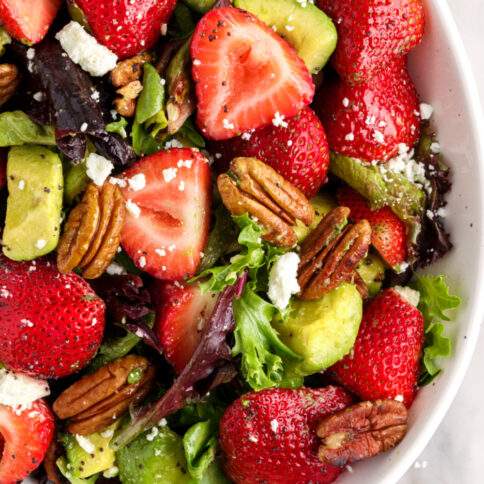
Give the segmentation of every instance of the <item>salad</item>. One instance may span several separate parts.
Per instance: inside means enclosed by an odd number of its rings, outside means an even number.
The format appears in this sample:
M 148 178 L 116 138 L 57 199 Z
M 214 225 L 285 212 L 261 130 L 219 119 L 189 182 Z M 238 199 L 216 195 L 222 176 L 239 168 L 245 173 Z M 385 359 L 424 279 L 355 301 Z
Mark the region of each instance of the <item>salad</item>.
M 0 450 L 0 484 L 11 484 L 29 477 L 41 482 L 149 484 L 156 483 L 331 483 L 345 472 L 358 472 L 357 462 L 390 450 L 406 436 L 409 410 L 420 389 L 440 375 L 442 358 L 452 355 L 446 326 L 461 300 L 450 291 L 445 276 L 420 274 L 453 248 L 444 225 L 451 178 L 431 123 L 433 108 L 420 99 L 407 69 L 407 54 L 422 41 L 425 22 L 423 0 L 0 0 Z

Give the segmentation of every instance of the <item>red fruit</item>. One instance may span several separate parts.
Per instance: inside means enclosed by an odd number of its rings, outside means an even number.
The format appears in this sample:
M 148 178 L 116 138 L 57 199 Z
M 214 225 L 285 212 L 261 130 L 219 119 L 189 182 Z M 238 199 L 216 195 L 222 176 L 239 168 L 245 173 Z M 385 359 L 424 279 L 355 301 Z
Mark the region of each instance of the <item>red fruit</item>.
M 248 130 L 257 128 L 274 122 L 279 125 L 282 116 L 287 118 L 296 115 L 302 108 L 311 103 L 314 93 L 314 86 L 311 76 L 304 63 L 297 55 L 294 49 L 268 26 L 249 13 L 229 7 L 210 10 L 198 23 L 191 44 L 191 54 L 193 62 L 192 73 L 195 81 L 198 104 L 197 118 L 199 127 L 206 137 L 217 140 L 228 139 Z
M 394 56 L 404 55 L 420 43 L 424 33 L 425 14 L 422 0 L 319 0 L 318 4 L 335 22 L 338 32 L 338 44 L 333 59 L 333 63 L 339 74 L 349 82 L 357 83 L 370 79 L 389 64 Z
M 405 144 L 411 147 L 417 142 L 420 136 L 419 102 L 415 87 L 407 71 L 405 58 L 398 58 L 382 72 L 366 83 L 356 86 L 351 86 L 338 79 L 323 86 L 320 91 L 316 110 L 324 124 L 331 149 L 338 153 L 368 161 L 378 160 L 385 161 L 397 155 L 399 144 Z
M 131 57 L 143 51 L 151 49 L 160 37 L 162 25 L 167 23 L 175 7 L 176 0 L 74 0 L 83 12 L 93 33 L 99 42 L 106 46 L 122 59 Z
M 0 260 L 0 347 L 0 360 L 12 370 L 47 379 L 62 377 L 73 373 L 86 365 L 96 352 L 102 340 L 105 320 L 105 306 L 103 301 L 97 297 L 87 282 L 75 274 L 60 274 L 54 264 L 45 259 L 29 262 L 14 262 L 1 255 Z
M 340 388 L 331 386 L 319 389 L 301 388 L 295 390 L 276 388 L 245 394 L 228 407 L 220 422 L 220 443 L 226 459 L 225 469 L 231 479 L 237 484 L 278 483 L 305 484 L 309 482 L 324 484 L 333 482 L 341 472 L 341 468 L 322 464 L 317 457 L 317 452 L 320 442 L 316 435 L 315 429 L 320 419 L 349 405 L 351 400 L 347 393 Z
M 124 173 L 124 177 L 128 180 L 137 175 L 144 176 L 145 186 L 136 190 L 130 185 L 122 190 L 127 203 L 128 212 L 122 233 L 121 242 L 125 250 L 139 268 L 160 279 L 176 280 L 193 275 L 197 269 L 207 240 L 210 222 L 211 182 L 208 160 L 197 150 L 175 148 L 167 151 L 162 151 L 142 159 Z
M 41 400 L 37 400 L 31 407 L 19 413 L 8 406 L 0 405 L 0 447 L 3 451 L 0 463 L 0 483 L 5 484 L 13 484 L 25 478 L 41 464 L 54 435 L 55 428 L 53 415 L 45 403 Z
M 61 0 L 0 0 L 0 22 L 12 37 L 26 44 L 34 44 L 39 42 L 44 38 L 58 11 L 61 4 Z
M 387 289 L 374 298 L 365 308 L 358 335 L 352 353 L 331 368 L 340 383 L 364 400 L 403 398 L 405 404 L 408 408 L 414 400 L 420 367 L 420 359 L 424 341 L 424 320 L 420 311 L 404 299 L 393 289 Z
M 351 211 L 350 217 L 357 222 L 364 219 L 368 220 L 372 229 L 372 244 L 378 251 L 383 258 L 390 266 L 395 267 L 405 262 L 407 257 L 406 225 L 392 211 L 388 206 L 377 210 L 371 210 L 364 198 L 351 188 L 347 187 L 342 187 L 338 192 L 338 200 L 341 205 L 348 207 Z
M 162 281 L 158 281 L 152 293 L 157 307 L 156 315 L 155 330 L 161 342 L 167 360 L 174 366 L 178 374 L 182 371 L 190 359 L 199 343 L 202 329 L 206 320 L 211 314 L 217 300 L 216 295 L 210 292 L 202 293 L 197 285 L 187 285 Z
M 317 194 L 321 186 L 325 181 L 329 164 L 329 149 L 324 129 L 319 119 L 310 108 L 304 108 L 300 113 L 293 117 L 287 119 L 287 127 L 276 127 L 272 125 L 265 127 L 259 128 L 242 136 L 214 144 L 213 150 L 222 154 L 221 161 L 226 169 L 230 161 L 237 156 L 255 157 L 270 165 L 285 178 L 301 190 L 309 199 Z

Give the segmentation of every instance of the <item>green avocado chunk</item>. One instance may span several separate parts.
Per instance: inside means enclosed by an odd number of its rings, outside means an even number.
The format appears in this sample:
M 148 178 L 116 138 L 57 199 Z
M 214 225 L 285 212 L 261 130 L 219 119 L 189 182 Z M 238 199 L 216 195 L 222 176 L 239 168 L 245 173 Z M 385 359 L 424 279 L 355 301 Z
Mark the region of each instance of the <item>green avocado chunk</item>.
M 320 9 L 308 1 L 304 6 L 296 0 L 234 0 L 234 6 L 252 13 L 261 20 L 273 28 L 295 48 L 298 54 L 312 74 L 319 72 L 324 66 L 336 48 L 337 38 L 337 31 L 331 19 Z
M 356 270 L 367 286 L 369 295 L 371 297 L 375 296 L 380 291 L 385 275 L 385 264 L 379 256 L 375 254 L 368 254 L 359 264 Z
M 167 427 L 156 427 L 142 434 L 132 442 L 119 450 L 116 455 L 117 463 L 119 470 L 119 478 L 123 484 L 184 484 L 191 481 L 186 469 L 186 462 L 181 438 Z
M 290 374 L 305 376 L 324 370 L 338 361 L 351 351 L 357 336 L 362 317 L 362 299 L 355 285 L 345 283 L 330 292 L 318 300 L 312 301 L 297 300 L 293 303 L 290 314 L 286 320 L 275 320 L 273 324 L 281 339 L 288 347 L 301 356 L 303 360 L 294 364 L 291 370 Z
M 424 212 L 426 200 L 425 192 L 415 184 L 406 179 L 403 175 L 387 171 L 384 178 L 377 166 L 369 164 L 364 164 L 358 159 L 332 153 L 330 167 L 331 172 L 349 185 L 367 199 L 372 209 L 378 209 L 388 205 L 402 221 L 413 225 L 418 218 Z
M 58 155 L 43 147 L 30 145 L 11 148 L 8 157 L 7 168 L 8 190 L 7 210 L 3 237 L 3 253 L 12 260 L 32 260 L 48 253 L 55 249 L 58 243 L 61 218 L 63 191 L 63 177 L 62 164 Z

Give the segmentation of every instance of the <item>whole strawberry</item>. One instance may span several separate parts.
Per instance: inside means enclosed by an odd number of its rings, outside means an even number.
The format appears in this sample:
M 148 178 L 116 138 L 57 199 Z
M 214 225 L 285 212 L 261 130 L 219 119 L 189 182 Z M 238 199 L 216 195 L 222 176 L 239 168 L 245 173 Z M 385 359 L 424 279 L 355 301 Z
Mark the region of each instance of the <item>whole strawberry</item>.
M 167 23 L 176 4 L 176 0 L 75 0 L 76 4 L 82 11 L 98 41 L 106 46 L 122 59 L 130 57 L 150 48 L 156 43 L 160 36 L 163 25 Z
M 57 378 L 71 374 L 83 367 L 94 355 L 102 341 L 105 319 L 105 305 L 84 280 L 75 274 L 60 274 L 53 263 L 43 259 L 31 262 L 14 262 L 2 256 L 0 260 L 0 333 L 2 337 L 0 341 L 0 360 L 10 369 L 42 378 Z
M 372 300 L 365 309 L 358 336 L 352 353 L 336 364 L 331 369 L 339 382 L 363 400 L 390 399 L 401 399 L 409 408 L 415 396 L 420 365 L 420 360 L 424 339 L 424 319 L 419 310 L 404 298 L 394 289 L 387 289 Z
M 226 141 L 213 144 L 213 151 L 216 155 L 222 168 L 227 169 L 230 161 L 237 156 L 255 157 L 270 165 L 285 178 L 296 186 L 309 198 L 317 194 L 321 186 L 325 182 L 329 163 L 329 148 L 325 132 L 320 120 L 310 108 L 305 108 L 297 115 L 287 119 L 286 124 L 277 127 L 273 125 L 257 129 Z
M 321 484 L 333 482 L 341 472 L 340 468 L 321 463 L 317 456 L 319 441 L 315 430 L 320 419 L 349 405 L 351 400 L 347 393 L 340 388 L 330 386 L 322 389 L 299 388 L 295 390 L 276 388 L 245 394 L 228 407 L 220 422 L 220 443 L 225 456 L 225 469 L 228 475 L 235 483 L 254 484 L 263 482 L 301 484 L 311 482 Z
M 397 58 L 383 71 L 367 82 L 356 86 L 349 85 L 338 79 L 333 80 L 321 88 L 316 102 L 317 110 L 325 127 L 330 147 L 334 152 L 368 161 L 385 161 L 397 155 L 400 143 L 412 147 L 420 137 L 419 102 L 416 90 L 407 70 L 405 58 Z
M 333 63 L 338 73 L 350 83 L 357 83 L 369 80 L 378 72 L 385 69 L 394 57 L 408 53 L 413 48 L 420 43 L 424 32 L 425 14 L 422 0 L 319 0 L 318 4 L 335 22 L 338 32 L 338 44 L 333 59 Z

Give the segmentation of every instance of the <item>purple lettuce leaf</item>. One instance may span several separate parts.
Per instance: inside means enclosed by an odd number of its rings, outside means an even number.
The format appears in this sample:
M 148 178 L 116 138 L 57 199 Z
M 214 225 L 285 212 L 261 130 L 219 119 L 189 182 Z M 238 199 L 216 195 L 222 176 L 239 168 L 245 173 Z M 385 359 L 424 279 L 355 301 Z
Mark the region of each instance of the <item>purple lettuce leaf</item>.
M 142 322 L 131 323 L 127 322 L 126 324 L 122 325 L 125 329 L 139 337 L 146 344 L 154 349 L 161 354 L 163 353 L 162 347 L 158 337 L 154 331 L 146 324 Z
M 187 365 L 174 382 L 170 389 L 154 404 L 142 409 L 136 415 L 131 424 L 124 428 L 114 441 L 114 447 L 119 448 L 125 445 L 146 429 L 154 425 L 160 420 L 185 406 L 188 400 L 199 398 L 204 395 L 201 386 L 206 390 L 214 385 L 207 384 L 207 380 L 220 383 L 226 382 L 227 378 L 234 375 L 229 366 L 231 358 L 231 351 L 226 339 L 228 334 L 234 330 L 235 324 L 232 306 L 233 300 L 241 296 L 247 277 L 244 273 L 234 285 L 226 287 L 220 294 L 214 309 L 203 330 L 199 344 Z

